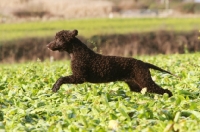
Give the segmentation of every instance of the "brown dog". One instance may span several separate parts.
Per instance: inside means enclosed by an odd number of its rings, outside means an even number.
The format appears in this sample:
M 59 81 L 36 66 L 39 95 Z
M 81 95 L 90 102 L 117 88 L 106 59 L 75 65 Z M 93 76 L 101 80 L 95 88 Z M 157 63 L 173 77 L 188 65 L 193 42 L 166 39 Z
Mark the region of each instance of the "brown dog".
M 59 78 L 54 85 L 52 89 L 55 93 L 59 90 L 61 85 L 66 83 L 73 84 L 80 84 L 85 82 L 98 83 L 103 83 L 117 81 L 123 81 L 127 83 L 130 88 L 130 90 L 136 92 L 140 92 L 143 88 L 147 88 L 147 91 L 151 93 L 163 94 L 166 93 L 170 96 L 173 94 L 168 90 L 160 87 L 152 80 L 150 73 L 149 68 L 157 70 L 171 74 L 171 73 L 149 63 L 143 62 L 139 60 L 133 58 L 129 58 L 113 56 L 106 56 L 96 53 L 90 49 L 77 38 L 75 37 L 79 34 L 77 30 L 70 31 L 66 29 L 56 33 L 55 39 L 46 46 L 53 51 L 65 51 L 69 53 L 71 57 L 71 66 L 73 74 L 69 76 Z

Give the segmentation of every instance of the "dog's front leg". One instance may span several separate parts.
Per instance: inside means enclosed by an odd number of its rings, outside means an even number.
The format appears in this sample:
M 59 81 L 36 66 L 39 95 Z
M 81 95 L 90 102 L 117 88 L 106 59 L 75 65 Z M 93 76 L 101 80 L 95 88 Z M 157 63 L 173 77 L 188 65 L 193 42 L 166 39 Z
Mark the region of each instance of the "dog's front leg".
M 84 83 L 84 78 L 80 77 L 77 77 L 73 75 L 70 76 L 62 77 L 59 78 L 53 86 L 52 90 L 53 92 L 57 92 L 59 90 L 61 85 L 64 84 L 68 83 L 71 84 L 79 84 Z

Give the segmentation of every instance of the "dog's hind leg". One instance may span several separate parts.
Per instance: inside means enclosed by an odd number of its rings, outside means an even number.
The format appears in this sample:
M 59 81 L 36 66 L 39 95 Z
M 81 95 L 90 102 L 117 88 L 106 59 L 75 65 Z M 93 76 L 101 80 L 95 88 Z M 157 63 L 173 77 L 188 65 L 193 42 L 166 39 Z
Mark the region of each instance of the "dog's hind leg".
M 125 84 L 126 82 L 132 92 L 140 92 L 141 90 L 141 89 L 138 84 L 133 81 L 125 81 Z
M 165 93 L 167 93 L 169 96 L 170 97 L 173 95 L 172 92 L 166 89 L 164 89 L 156 84 L 152 79 L 150 79 L 148 80 L 146 85 L 143 85 L 147 87 L 147 91 L 151 93 L 163 94 L 162 95 Z
M 135 77 L 135 81 L 139 86 L 141 89 L 146 87 L 147 88 L 147 92 L 160 94 L 164 95 L 162 94 L 166 93 L 170 96 L 172 96 L 172 92 L 166 89 L 164 89 L 159 86 L 152 80 L 151 75 L 148 69 L 143 69 L 137 72 Z
M 139 81 L 137 81 L 139 85 L 141 88 L 145 88 L 146 87 L 147 88 L 147 92 L 151 93 L 155 93 L 163 95 L 165 93 L 166 93 L 171 97 L 172 96 L 172 92 L 166 89 L 164 89 L 157 85 L 152 79 L 150 79 L 146 80 L 144 81 L 146 82 L 138 80 Z

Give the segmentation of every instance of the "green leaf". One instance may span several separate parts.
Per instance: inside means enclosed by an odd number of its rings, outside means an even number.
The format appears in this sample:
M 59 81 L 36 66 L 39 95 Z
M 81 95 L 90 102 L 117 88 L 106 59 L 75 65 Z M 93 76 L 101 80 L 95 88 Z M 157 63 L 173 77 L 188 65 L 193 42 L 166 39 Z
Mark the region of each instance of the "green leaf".
M 196 119 L 200 121 L 200 112 L 192 110 L 188 110 L 183 112 L 189 113 L 195 117 L 196 117 Z
M 1 110 L 0 113 L 0 122 L 4 120 L 4 114 Z

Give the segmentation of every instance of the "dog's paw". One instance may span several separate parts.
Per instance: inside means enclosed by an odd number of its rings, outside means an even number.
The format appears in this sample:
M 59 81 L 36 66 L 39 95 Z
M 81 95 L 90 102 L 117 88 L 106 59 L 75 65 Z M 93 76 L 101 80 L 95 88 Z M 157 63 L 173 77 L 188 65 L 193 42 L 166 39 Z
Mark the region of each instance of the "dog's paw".
M 166 89 L 165 92 L 166 93 L 167 93 L 169 97 L 173 96 L 172 92 Z
M 59 89 L 61 87 L 55 84 L 54 85 L 52 89 L 53 92 L 57 92 Z

